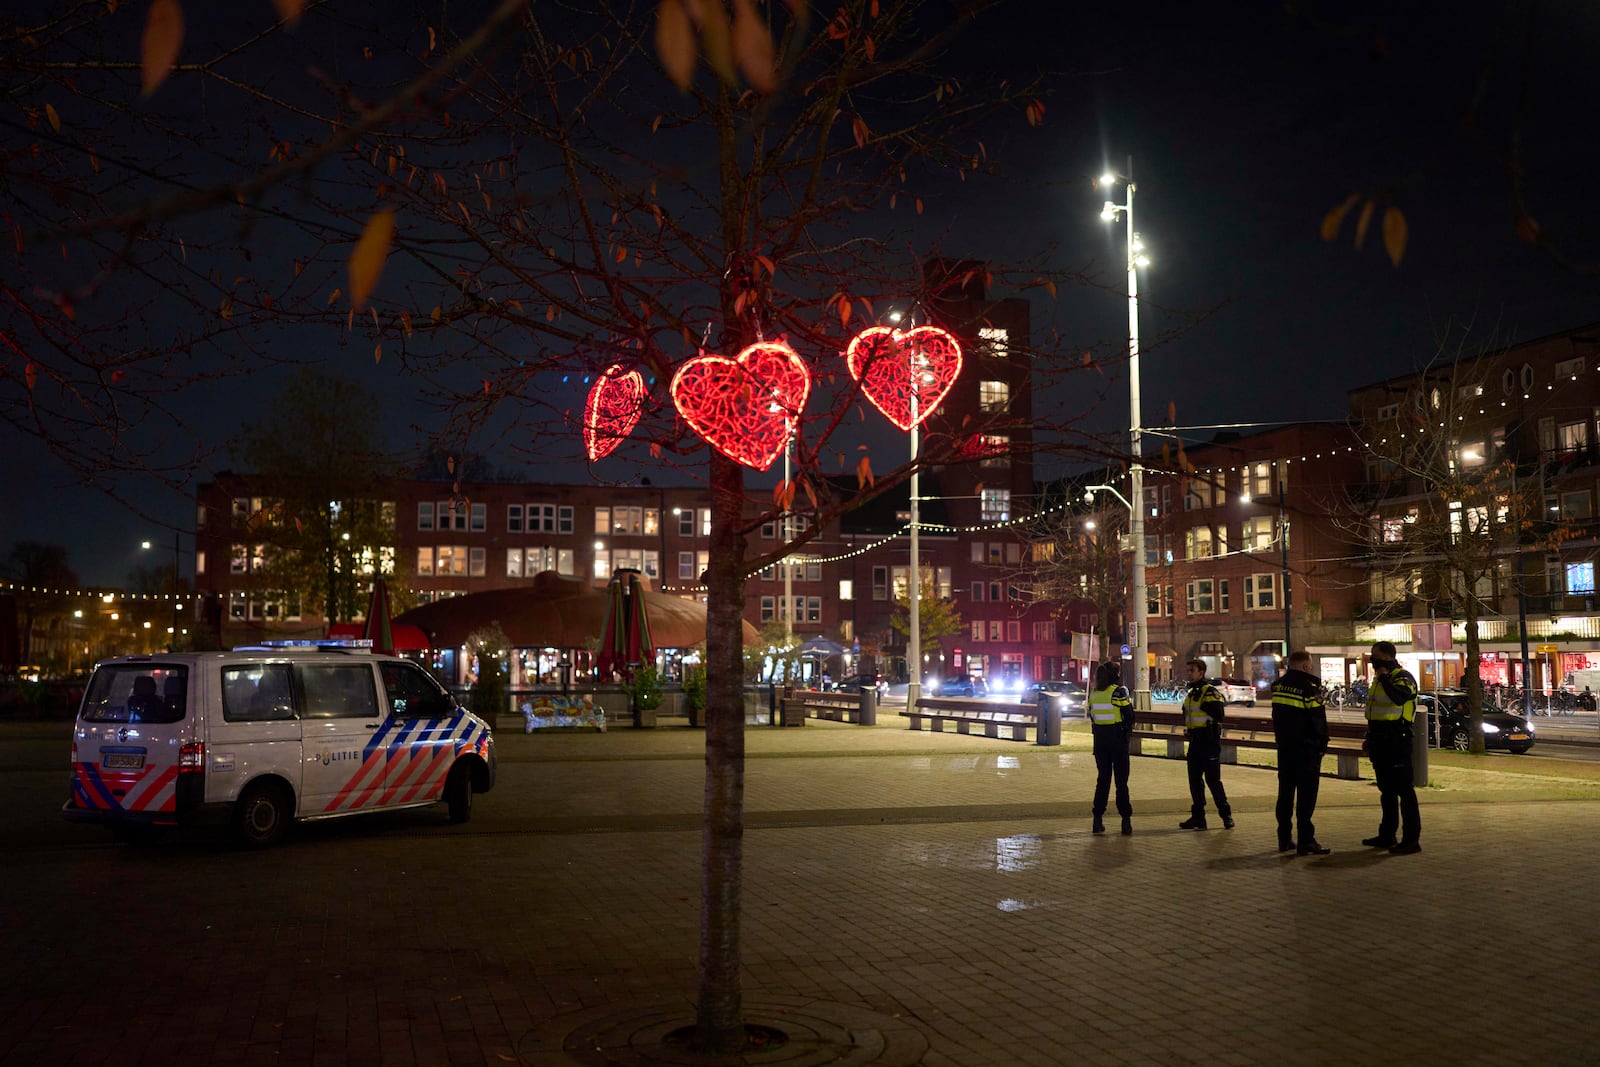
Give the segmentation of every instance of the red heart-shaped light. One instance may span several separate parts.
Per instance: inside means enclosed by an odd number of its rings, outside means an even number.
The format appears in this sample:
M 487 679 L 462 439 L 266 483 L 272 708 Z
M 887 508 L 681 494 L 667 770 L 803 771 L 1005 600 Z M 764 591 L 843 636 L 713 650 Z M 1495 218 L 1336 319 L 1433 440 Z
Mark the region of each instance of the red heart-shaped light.
M 745 348 L 735 360 L 719 355 L 703 355 L 687 361 L 674 376 L 669 390 L 680 414 L 704 441 L 736 462 L 764 472 L 785 449 L 805 404 L 811 384 L 806 366 L 792 349 L 780 342 L 761 342 Z
M 642 375 L 636 370 L 624 372 L 620 363 L 609 367 L 596 380 L 588 394 L 584 411 L 583 434 L 586 451 L 590 460 L 595 461 L 611 453 L 626 439 L 640 420 L 647 391 Z
M 960 372 L 962 364 L 961 346 L 953 335 L 939 327 L 923 326 L 904 331 L 878 325 L 865 330 L 852 339 L 847 351 L 847 363 L 850 374 L 859 382 L 867 399 L 904 432 L 927 418 L 944 399 Z M 916 395 L 916 416 L 912 415 L 913 387 L 913 365 L 922 377 Z

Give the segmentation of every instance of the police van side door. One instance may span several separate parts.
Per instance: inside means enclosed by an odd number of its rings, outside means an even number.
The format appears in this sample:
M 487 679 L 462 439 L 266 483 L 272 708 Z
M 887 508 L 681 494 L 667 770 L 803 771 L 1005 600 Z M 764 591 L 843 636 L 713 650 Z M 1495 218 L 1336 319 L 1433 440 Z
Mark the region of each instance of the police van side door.
M 378 664 L 392 719 L 400 725 L 397 742 L 392 751 L 384 802 L 396 805 L 413 804 L 437 800 L 442 796 L 445 780 L 457 756 L 463 749 L 484 743 L 484 731 L 457 706 L 453 698 L 420 666 L 403 660 L 381 660 Z
M 297 664 L 298 687 L 302 695 L 302 723 L 303 797 L 300 809 L 302 817 L 317 817 L 370 808 L 379 802 L 384 788 L 393 722 L 382 713 L 371 660 L 364 658 L 334 658 Z

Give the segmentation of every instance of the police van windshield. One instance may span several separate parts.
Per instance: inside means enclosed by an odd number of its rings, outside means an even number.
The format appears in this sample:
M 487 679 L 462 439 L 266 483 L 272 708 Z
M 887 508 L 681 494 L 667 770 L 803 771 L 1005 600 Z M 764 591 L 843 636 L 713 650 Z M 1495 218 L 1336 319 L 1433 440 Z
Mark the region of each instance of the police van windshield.
M 188 670 L 186 666 L 139 663 L 100 666 L 95 672 L 86 691 L 80 715 L 81 720 L 98 722 L 169 723 L 182 721 L 186 713 Z

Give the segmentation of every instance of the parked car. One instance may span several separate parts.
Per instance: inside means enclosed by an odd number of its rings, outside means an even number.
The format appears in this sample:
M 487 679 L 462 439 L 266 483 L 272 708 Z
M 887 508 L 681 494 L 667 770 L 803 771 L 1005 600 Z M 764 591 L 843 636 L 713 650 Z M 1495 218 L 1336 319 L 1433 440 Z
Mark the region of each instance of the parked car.
M 888 693 L 888 685 L 878 673 L 857 673 L 845 676 L 834 686 L 837 691 L 858 693 L 870 688 L 876 691 L 877 696 L 880 700 Z
M 1460 751 L 1468 751 L 1472 745 L 1466 692 L 1447 689 L 1418 694 L 1419 709 L 1426 708 L 1432 713 L 1429 717 L 1429 742 Z M 1485 705 L 1482 716 L 1485 748 L 1506 750 L 1514 754 L 1525 754 L 1535 743 L 1533 723 L 1522 716 L 1500 710 L 1491 705 Z
M 1256 704 L 1257 692 L 1254 686 L 1247 680 L 1240 678 L 1218 679 L 1214 684 L 1224 698 L 1225 703 L 1232 704 L 1237 703 L 1252 707 Z
M 983 697 L 988 695 L 987 683 L 982 675 L 963 673 L 945 677 L 938 685 L 937 695 L 943 697 Z
M 1082 715 L 1085 707 L 1085 691 L 1073 682 L 1063 680 L 1034 682 L 1023 689 L 1018 701 L 1025 705 L 1038 705 L 1042 699 L 1048 699 L 1057 706 L 1063 718 Z

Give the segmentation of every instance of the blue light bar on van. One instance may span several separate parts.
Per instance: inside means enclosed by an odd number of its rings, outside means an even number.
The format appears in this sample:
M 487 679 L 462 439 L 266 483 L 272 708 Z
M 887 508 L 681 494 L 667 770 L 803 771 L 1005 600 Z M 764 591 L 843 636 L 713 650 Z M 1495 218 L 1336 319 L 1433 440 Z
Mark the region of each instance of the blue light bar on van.
M 321 639 L 288 639 L 264 641 L 248 645 L 234 647 L 234 651 L 246 651 L 300 649 L 355 649 L 371 651 L 374 640 L 366 638 L 323 638 Z

